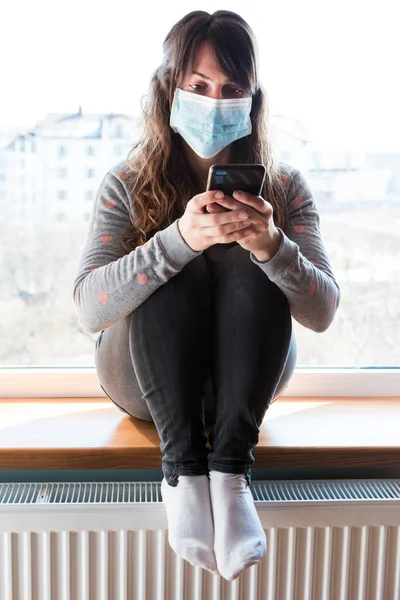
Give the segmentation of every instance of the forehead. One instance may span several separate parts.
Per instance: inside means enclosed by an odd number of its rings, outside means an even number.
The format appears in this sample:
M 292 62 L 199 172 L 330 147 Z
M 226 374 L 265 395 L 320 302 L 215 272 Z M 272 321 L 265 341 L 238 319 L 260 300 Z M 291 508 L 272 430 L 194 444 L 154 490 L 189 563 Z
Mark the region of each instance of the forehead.
M 194 58 L 193 66 L 193 70 L 204 74 L 213 79 L 217 77 L 223 80 L 228 80 L 229 78 L 222 72 L 220 67 L 216 59 L 214 50 L 212 46 L 209 42 L 206 42 L 201 45 Z

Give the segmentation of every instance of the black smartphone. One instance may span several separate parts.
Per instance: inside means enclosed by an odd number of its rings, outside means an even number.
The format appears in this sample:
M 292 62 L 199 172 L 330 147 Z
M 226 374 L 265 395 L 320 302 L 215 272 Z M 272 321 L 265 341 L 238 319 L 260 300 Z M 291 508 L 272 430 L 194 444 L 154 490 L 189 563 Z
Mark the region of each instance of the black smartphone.
M 215 190 L 222 190 L 225 195 L 232 195 L 235 190 L 245 191 L 257 196 L 261 195 L 264 183 L 266 172 L 266 167 L 262 164 L 215 164 L 210 167 L 209 171 L 206 191 Z

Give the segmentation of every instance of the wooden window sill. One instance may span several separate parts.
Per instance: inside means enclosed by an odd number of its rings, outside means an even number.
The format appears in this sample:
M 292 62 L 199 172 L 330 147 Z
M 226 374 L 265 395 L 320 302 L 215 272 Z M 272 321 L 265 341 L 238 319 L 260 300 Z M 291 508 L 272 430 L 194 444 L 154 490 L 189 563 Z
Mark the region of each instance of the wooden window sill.
M 106 398 L 0 398 L 0 470 L 21 470 L 56 469 L 60 470 L 97 469 L 142 469 L 161 468 L 161 456 L 157 432 L 154 424 L 129 417 L 120 411 Z M 256 461 L 254 467 L 298 468 L 303 467 L 359 467 L 398 466 L 400 462 L 400 397 L 308 397 L 282 397 L 270 406 L 262 425 L 259 442 L 253 452 Z

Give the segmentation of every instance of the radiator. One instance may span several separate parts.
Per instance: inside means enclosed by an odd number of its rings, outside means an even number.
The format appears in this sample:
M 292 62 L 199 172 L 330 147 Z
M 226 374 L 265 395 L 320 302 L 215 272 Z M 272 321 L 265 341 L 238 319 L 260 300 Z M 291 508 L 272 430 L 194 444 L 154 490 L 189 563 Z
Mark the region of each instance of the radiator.
M 158 482 L 134 483 L 17 483 L 0 484 L 0 600 L 395 600 L 400 600 L 400 479 L 369 480 L 253 481 L 251 488 L 258 512 L 267 536 L 268 550 L 263 560 L 245 571 L 233 583 L 195 567 L 177 557 L 168 545 L 166 516 Z

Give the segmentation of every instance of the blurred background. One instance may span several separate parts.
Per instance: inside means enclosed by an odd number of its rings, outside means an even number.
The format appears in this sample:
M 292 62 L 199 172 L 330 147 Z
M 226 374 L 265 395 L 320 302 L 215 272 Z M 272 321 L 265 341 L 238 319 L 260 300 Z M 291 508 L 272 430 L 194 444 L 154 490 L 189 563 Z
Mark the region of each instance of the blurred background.
M 268 94 L 275 144 L 280 158 L 303 172 L 312 190 L 321 219 L 322 236 L 343 296 L 334 324 L 324 334 L 317 334 L 293 322 L 298 344 L 298 366 L 332 366 L 355 367 L 398 366 L 400 339 L 400 89 L 396 75 L 400 48 L 393 3 L 385 0 L 376 5 L 353 1 L 271 1 L 263 3 L 230 1 L 227 7 L 214 2 L 130 3 L 119 0 L 98 2 L 72 0 L 66 4 L 38 0 L 34 3 L 16 1 L 3 9 L 0 43 L 2 91 L 0 98 L 0 312 L 0 366 L 94 366 L 94 345 L 97 335 L 86 334 L 78 323 L 72 293 L 72 283 L 100 182 L 111 166 L 125 158 L 136 135 L 141 99 L 145 93 L 152 73 L 162 60 L 162 43 L 171 26 L 189 11 L 201 9 L 210 12 L 224 8 L 240 13 L 254 30 L 259 43 L 262 82 Z

